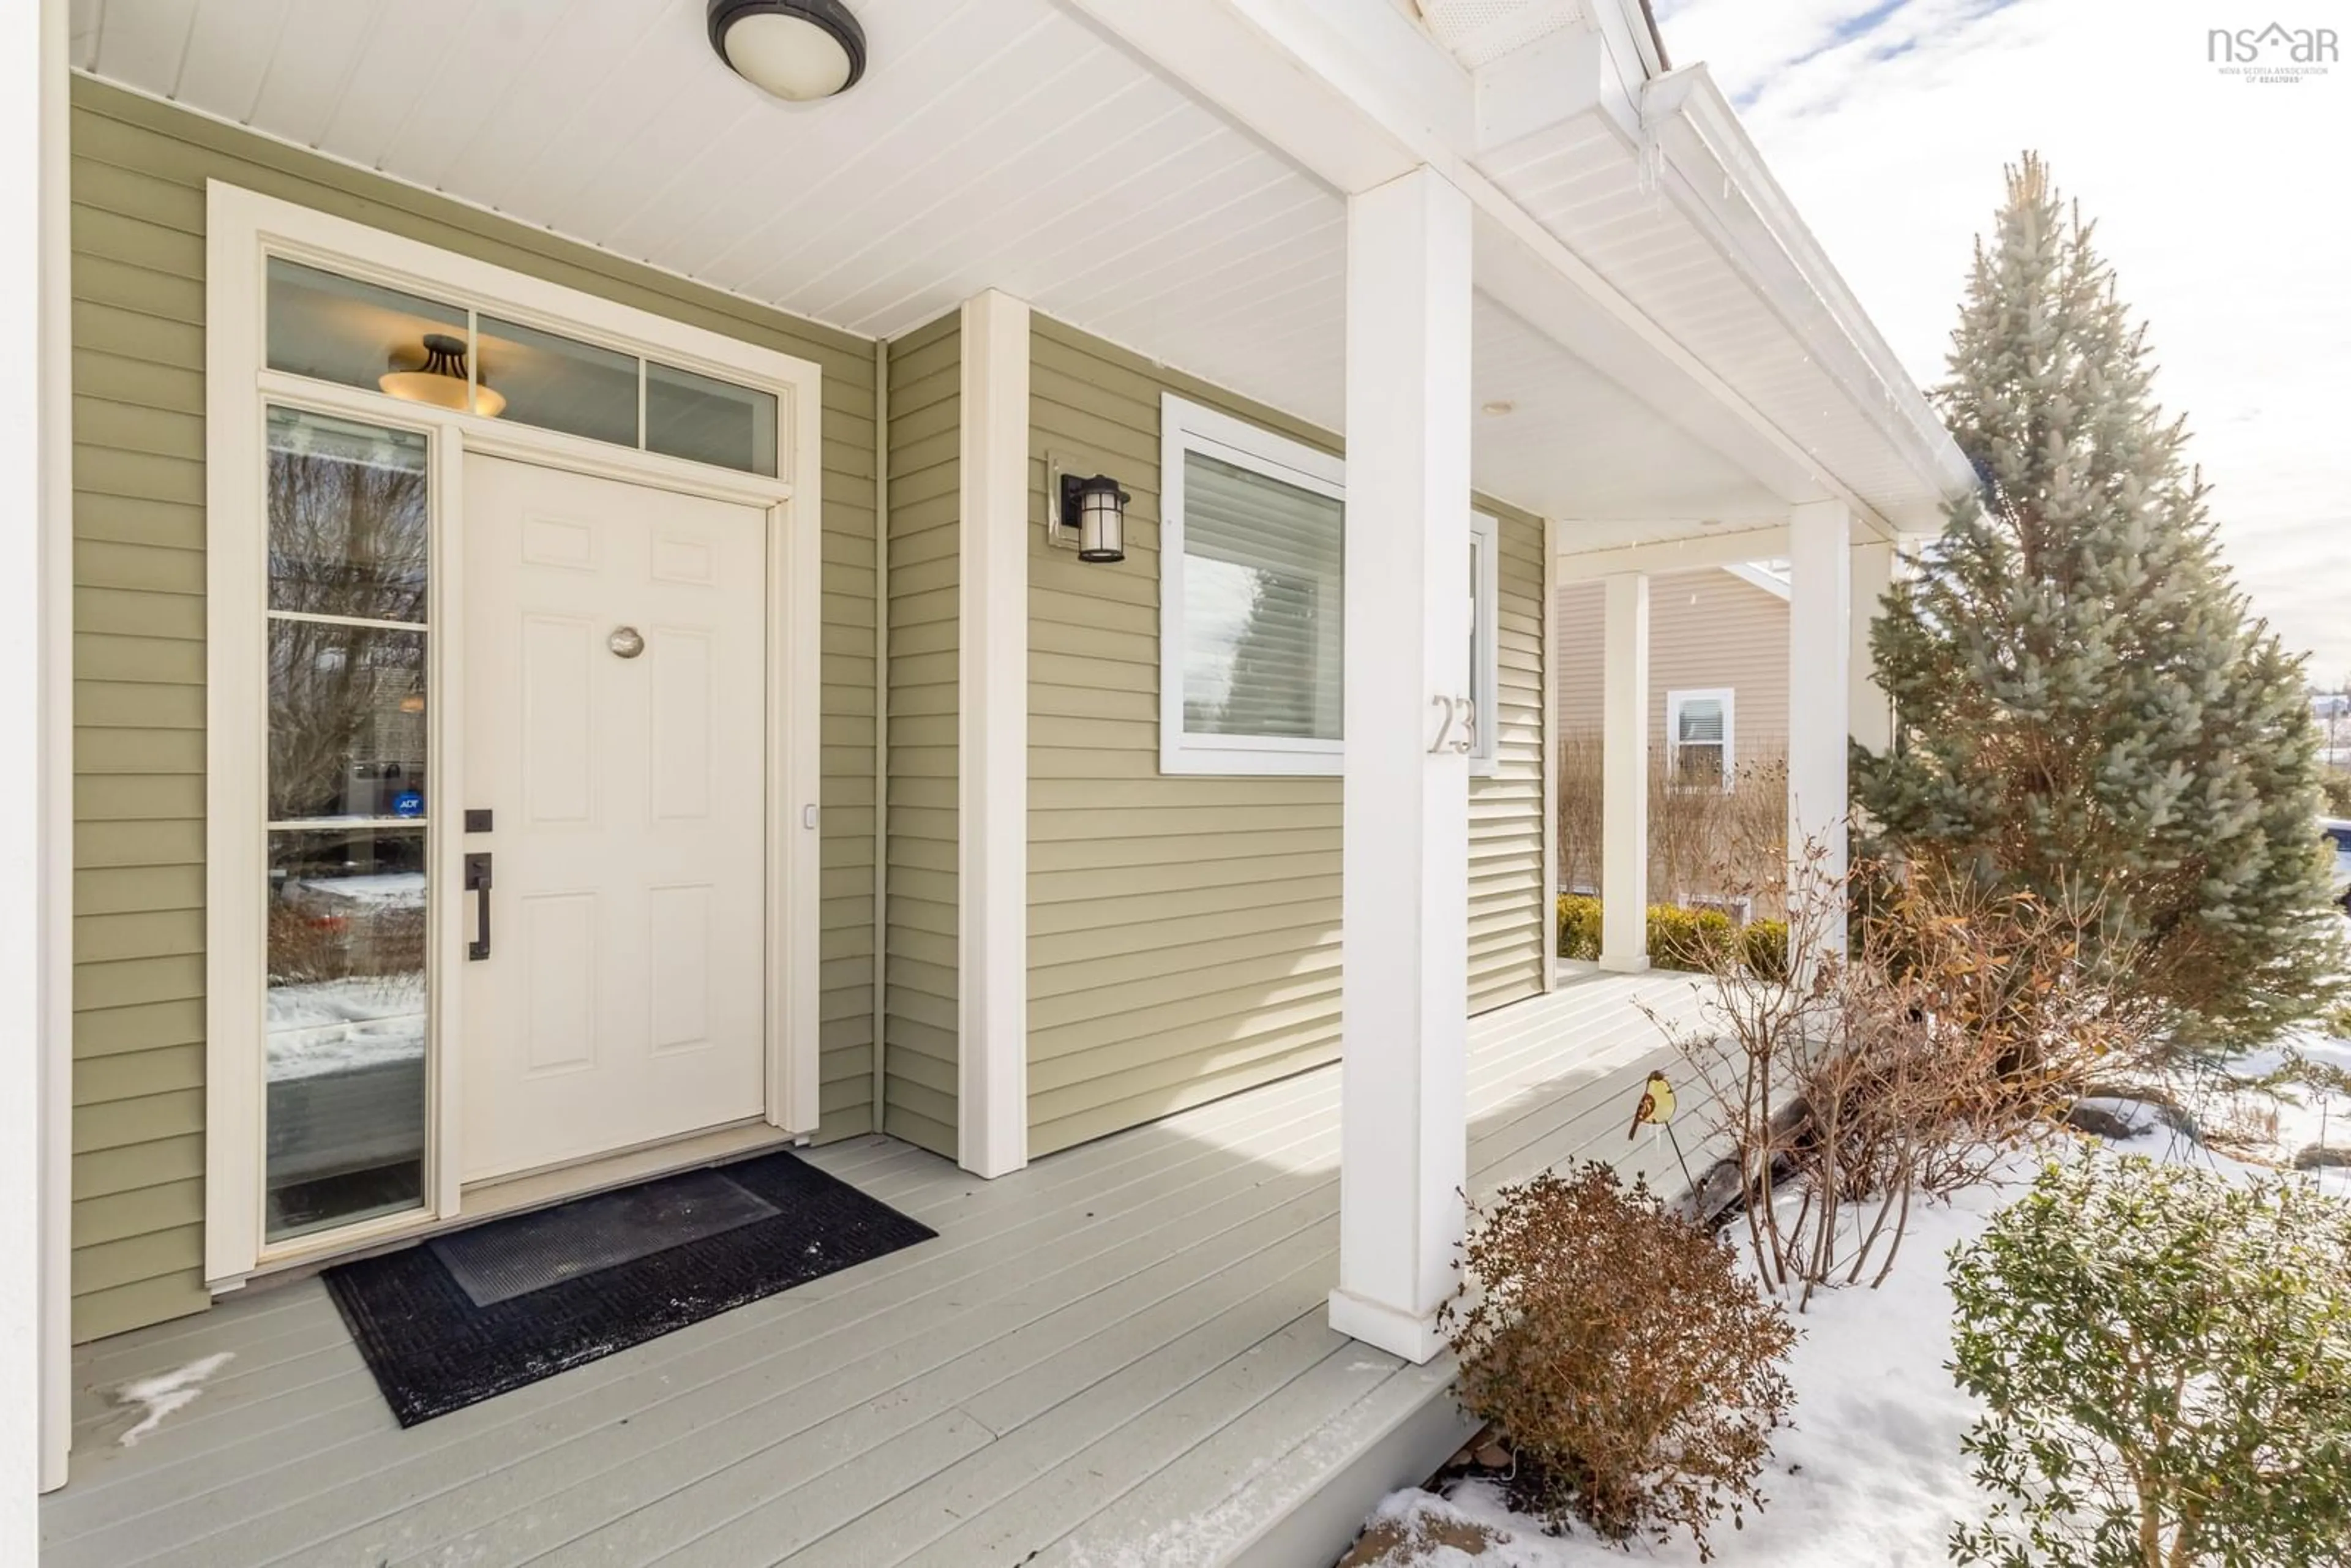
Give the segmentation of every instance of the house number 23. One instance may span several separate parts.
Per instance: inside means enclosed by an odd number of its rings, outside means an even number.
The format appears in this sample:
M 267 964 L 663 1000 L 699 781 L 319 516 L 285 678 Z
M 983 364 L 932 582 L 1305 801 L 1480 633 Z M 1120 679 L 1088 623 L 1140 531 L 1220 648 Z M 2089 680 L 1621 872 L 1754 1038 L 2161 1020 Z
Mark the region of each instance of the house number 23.
M 1478 716 L 1476 704 L 1468 697 L 1433 695 L 1429 702 L 1439 711 L 1440 720 L 1437 735 L 1428 748 L 1429 755 L 1440 755 L 1449 752 L 1469 754 L 1476 748 Z

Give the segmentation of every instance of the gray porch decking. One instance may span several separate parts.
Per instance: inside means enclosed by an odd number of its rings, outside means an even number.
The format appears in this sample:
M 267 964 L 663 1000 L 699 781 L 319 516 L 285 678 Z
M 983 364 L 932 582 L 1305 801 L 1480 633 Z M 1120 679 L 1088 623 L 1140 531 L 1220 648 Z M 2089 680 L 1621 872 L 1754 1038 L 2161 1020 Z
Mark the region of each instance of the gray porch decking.
M 78 1350 L 73 1481 L 43 1503 L 45 1564 L 1122 1564 L 1279 1563 L 1318 1568 L 1371 1498 L 1458 1442 L 1446 1358 L 1419 1369 L 1331 1332 L 1323 1302 L 1336 1278 L 1338 1070 L 1327 1067 L 1058 1155 L 990 1184 L 903 1144 L 871 1136 L 811 1152 L 810 1159 L 935 1227 L 940 1237 L 402 1433 L 316 1280 L 254 1290 L 208 1312 Z M 1673 1155 L 1623 1132 L 1661 1040 L 1635 1000 L 1677 1012 L 1691 1005 L 1689 976 L 1589 977 L 1470 1022 L 1471 1187 L 1478 1193 L 1590 1151 L 1664 1179 Z M 131 1448 L 119 1442 L 139 1413 L 114 1401 L 118 1388 L 226 1354 L 195 1398 Z

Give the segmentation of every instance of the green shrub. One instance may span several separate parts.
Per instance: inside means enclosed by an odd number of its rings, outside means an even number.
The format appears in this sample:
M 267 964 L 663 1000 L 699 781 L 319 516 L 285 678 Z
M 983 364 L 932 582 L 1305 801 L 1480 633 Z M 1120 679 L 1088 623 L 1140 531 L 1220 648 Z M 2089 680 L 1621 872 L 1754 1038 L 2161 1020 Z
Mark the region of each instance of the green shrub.
M 1564 894 L 1557 899 L 1558 954 L 1563 957 L 1594 962 L 1599 957 L 1602 928 L 1602 907 L 1599 899 L 1584 895 Z
M 1761 961 L 1785 970 L 1786 928 L 1782 921 L 1759 921 L 1740 929 L 1721 911 L 1656 904 L 1647 911 L 1646 942 L 1651 963 L 1657 967 L 1695 971 L 1712 970 L 1717 956 L 1734 956 L 1750 967 Z M 1600 899 L 1582 894 L 1563 894 L 1557 899 L 1558 954 L 1563 957 L 1593 962 L 1601 956 L 1603 908 Z M 1758 969 L 1759 974 L 1772 974 L 1776 970 Z
M 1740 960 L 1748 972 L 1762 979 L 1775 981 L 1786 979 L 1788 973 L 1788 926 L 1785 921 L 1761 918 L 1741 928 L 1739 934 Z
M 1618 1542 L 1687 1530 L 1703 1562 L 1712 1555 L 1705 1533 L 1727 1506 L 1736 1523 L 1764 1501 L 1757 1485 L 1775 1430 L 1786 1422 L 1793 1394 L 1782 1368 L 1796 1337 L 1788 1319 L 1735 1265 L 1731 1250 L 1693 1222 L 1668 1212 L 1641 1182 L 1625 1191 L 1613 1168 L 1594 1161 L 1567 1178 L 1550 1172 L 1501 1192 L 1464 1248 L 1465 1284 L 1443 1315 L 1460 1362 L 1456 1394 L 1466 1412 L 1495 1426 L 1516 1457 L 1513 1500 L 1560 1527 L 1573 1516 Z
M 1719 910 L 1652 905 L 1648 911 L 1646 931 L 1651 965 L 1664 968 L 1692 971 L 1709 971 L 1735 950 L 1737 926 L 1728 915 Z
M 1964 1445 L 1995 1505 L 1983 1527 L 1955 1531 L 1951 1554 L 1960 1562 L 2015 1568 L 2284 1568 L 2351 1563 L 2351 1207 L 2290 1181 L 2240 1186 L 2201 1168 L 2098 1157 L 2052 1165 L 2027 1196 L 1997 1217 L 1980 1243 L 1955 1250 L 1951 1264 L 1957 1381 L 1987 1406 Z

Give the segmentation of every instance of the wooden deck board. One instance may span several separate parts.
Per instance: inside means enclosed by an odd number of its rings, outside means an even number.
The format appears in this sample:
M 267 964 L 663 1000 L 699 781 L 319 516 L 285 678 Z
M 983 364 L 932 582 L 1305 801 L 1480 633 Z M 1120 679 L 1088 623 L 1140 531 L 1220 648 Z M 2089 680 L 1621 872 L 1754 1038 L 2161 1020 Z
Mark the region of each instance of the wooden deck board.
M 406 1432 L 397 1429 L 318 1281 L 255 1286 L 206 1314 L 84 1347 L 78 1354 L 74 1481 L 44 1502 L 45 1563 L 64 1565 L 451 1564 L 916 1564 L 1224 1563 L 1398 1423 L 1446 1398 L 1444 1364 L 1418 1369 L 1329 1331 L 1322 1304 L 1336 1276 L 1339 1074 L 1322 1068 L 1056 1155 L 992 1184 L 886 1137 L 852 1139 L 806 1156 L 936 1228 L 940 1239 L 794 1290 Z M 1671 1150 L 1621 1131 L 1661 1040 L 1635 1000 L 1677 1012 L 1691 1004 L 1686 978 L 1590 978 L 1471 1021 L 1468 1094 L 1474 1193 L 1576 1157 L 1607 1157 L 1670 1186 Z M 113 1397 L 121 1385 L 224 1353 L 231 1356 L 191 1403 L 131 1448 L 118 1440 L 137 1416 Z

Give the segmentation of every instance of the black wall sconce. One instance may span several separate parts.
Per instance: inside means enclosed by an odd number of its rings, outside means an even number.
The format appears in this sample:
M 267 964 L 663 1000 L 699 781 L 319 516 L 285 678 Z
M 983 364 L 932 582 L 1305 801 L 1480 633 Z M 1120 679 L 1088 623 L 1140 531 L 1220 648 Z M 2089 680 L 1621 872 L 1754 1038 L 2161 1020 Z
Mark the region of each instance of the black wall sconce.
M 1113 563 L 1124 559 L 1123 533 L 1125 508 L 1132 499 L 1114 478 L 1099 474 L 1088 476 L 1064 472 L 1061 459 L 1049 457 L 1049 495 L 1054 498 L 1054 512 L 1046 524 L 1050 544 L 1061 548 L 1075 548 L 1080 560 L 1090 563 Z

